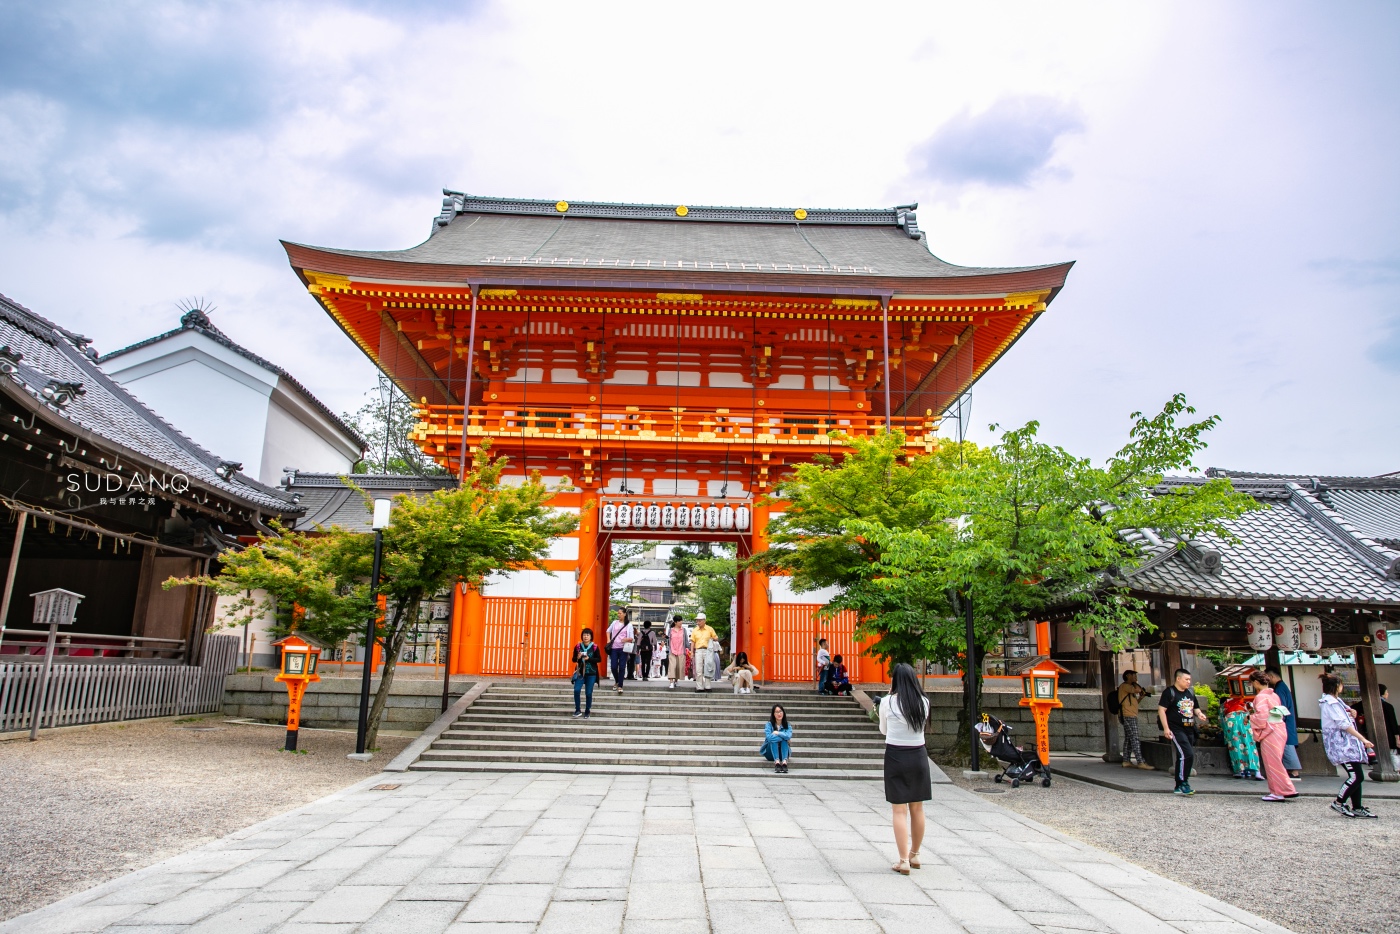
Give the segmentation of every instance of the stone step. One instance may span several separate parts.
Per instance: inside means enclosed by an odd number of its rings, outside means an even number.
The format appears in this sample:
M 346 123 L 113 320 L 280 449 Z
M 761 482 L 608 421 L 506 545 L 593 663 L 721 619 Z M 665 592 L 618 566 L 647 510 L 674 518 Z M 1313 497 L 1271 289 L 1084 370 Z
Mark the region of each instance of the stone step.
M 511 762 L 610 765 L 639 765 L 690 766 L 763 769 L 772 767 L 756 749 L 747 755 L 717 753 L 644 755 L 602 751 L 567 751 L 553 752 L 541 750 L 475 751 L 469 755 L 449 750 L 428 749 L 423 754 L 419 762 L 466 761 L 477 762 Z M 800 759 L 805 768 L 820 770 L 832 769 L 867 770 L 878 774 L 882 769 L 882 757 L 799 756 L 794 754 L 794 759 Z
M 646 740 L 620 734 L 576 735 L 562 737 L 556 734 L 542 734 L 495 736 L 445 734 L 431 746 L 435 749 L 617 749 L 649 754 L 663 753 L 668 750 L 728 751 L 759 748 L 761 737 L 745 736 L 726 736 L 703 738 L 658 738 Z M 845 754 L 860 756 L 876 754 L 883 756 L 883 743 L 864 740 L 838 739 L 813 740 L 800 738 L 794 748 L 824 755 Z
M 525 763 L 507 762 L 441 761 L 426 762 L 420 759 L 409 767 L 416 771 L 476 772 L 519 772 L 537 774 L 597 774 L 662 775 L 695 777 L 762 778 L 770 774 L 775 781 L 799 778 L 830 780 L 852 780 L 879 781 L 881 772 L 864 769 L 820 769 L 804 768 L 794 764 L 788 774 L 774 775 L 771 765 L 765 762 L 762 768 L 740 768 L 660 765 L 655 763 L 638 765 L 611 765 L 563 763 Z
M 646 738 L 727 737 L 751 738 L 763 736 L 762 730 L 738 730 L 731 724 L 726 724 L 723 729 L 692 725 L 659 729 L 636 729 L 637 725 L 628 720 L 610 719 L 594 716 L 585 721 L 569 717 L 537 718 L 538 722 L 529 724 L 485 722 L 463 717 L 443 732 L 444 737 L 463 737 L 507 733 L 523 737 L 543 737 L 558 736 L 561 732 L 581 738 L 602 735 L 634 739 Z M 830 728 L 818 725 L 800 725 L 795 734 L 803 741 L 836 740 L 883 745 L 883 737 L 874 730 L 856 728 L 852 729 Z
M 732 730 L 761 729 L 766 718 L 745 719 L 700 717 L 666 718 L 648 714 L 625 714 L 594 709 L 590 717 L 590 723 L 657 731 L 665 731 L 687 729 L 712 730 L 719 726 Z M 455 724 L 488 724 L 524 727 L 572 723 L 571 711 L 557 710 L 513 713 L 465 713 Z M 855 732 L 874 731 L 876 726 L 868 720 L 835 720 L 820 718 L 793 718 L 794 729 L 802 731 L 818 728 Z

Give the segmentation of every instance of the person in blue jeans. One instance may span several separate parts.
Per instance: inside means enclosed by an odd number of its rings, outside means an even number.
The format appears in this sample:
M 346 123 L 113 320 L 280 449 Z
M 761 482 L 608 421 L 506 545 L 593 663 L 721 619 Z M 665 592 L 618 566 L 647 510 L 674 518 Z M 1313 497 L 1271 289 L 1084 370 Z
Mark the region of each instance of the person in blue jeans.
M 774 705 L 770 714 L 770 719 L 765 724 L 765 739 L 761 749 L 763 755 L 767 760 L 775 763 L 774 772 L 779 773 L 787 773 L 792 732 L 791 723 L 787 720 L 784 708 L 780 705 Z
M 581 635 L 581 640 L 573 649 L 572 657 L 574 672 L 572 679 L 575 709 L 573 718 L 590 718 L 594 685 L 599 681 L 600 652 L 593 640 L 592 628 L 583 628 Z M 586 706 L 580 711 L 580 691 L 586 692 Z

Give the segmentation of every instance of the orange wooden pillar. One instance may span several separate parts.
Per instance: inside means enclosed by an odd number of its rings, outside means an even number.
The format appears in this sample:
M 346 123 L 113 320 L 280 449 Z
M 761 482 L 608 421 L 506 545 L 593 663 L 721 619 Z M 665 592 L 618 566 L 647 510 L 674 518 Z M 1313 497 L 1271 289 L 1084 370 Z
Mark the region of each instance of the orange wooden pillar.
M 451 642 L 452 648 L 451 656 L 452 674 L 481 675 L 485 645 L 485 615 L 484 598 L 478 589 L 459 582 L 453 589 L 453 608 Z
M 774 670 L 772 656 L 771 617 L 767 575 L 751 571 L 746 574 L 750 625 L 748 650 L 750 662 L 759 668 L 761 680 L 771 679 Z M 769 506 L 755 501 L 752 512 L 753 529 L 751 550 L 755 555 L 767 549 L 766 529 L 769 519 Z
M 583 490 L 580 496 L 580 512 L 578 533 L 578 583 L 575 602 L 572 638 L 577 639 L 582 629 L 586 627 L 592 628 L 597 640 L 600 632 L 597 615 L 600 602 L 600 588 L 604 586 L 604 574 L 599 557 L 599 515 L 598 492 L 595 488 Z

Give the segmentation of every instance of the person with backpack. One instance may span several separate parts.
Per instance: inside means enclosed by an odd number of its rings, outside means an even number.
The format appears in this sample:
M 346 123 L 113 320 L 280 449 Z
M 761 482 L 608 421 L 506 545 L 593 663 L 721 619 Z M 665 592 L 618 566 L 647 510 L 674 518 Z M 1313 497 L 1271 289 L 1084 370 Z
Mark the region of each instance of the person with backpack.
M 652 629 L 650 621 L 644 621 L 636 648 L 641 674 L 641 680 L 646 681 L 650 680 L 652 660 L 656 647 L 656 634 Z
M 628 659 L 635 649 L 635 632 L 633 626 L 627 619 L 625 611 L 619 609 L 616 620 L 608 628 L 609 663 L 615 682 L 615 693 L 623 694 L 623 683 L 625 679 Z
M 572 679 L 575 709 L 573 718 L 590 718 L 591 708 L 594 687 L 598 681 L 601 657 L 598 647 L 593 641 L 593 632 L 591 628 L 584 628 L 581 633 L 581 641 L 575 645 L 572 656 L 574 671 Z M 586 706 L 580 711 L 580 692 L 586 692 Z
M 1140 724 L 1138 719 L 1140 699 L 1148 693 L 1138 682 L 1136 672 L 1130 669 L 1123 673 L 1123 681 L 1107 699 L 1109 713 L 1118 717 L 1123 729 L 1122 766 L 1126 768 L 1153 769 L 1143 761 L 1140 736 Z

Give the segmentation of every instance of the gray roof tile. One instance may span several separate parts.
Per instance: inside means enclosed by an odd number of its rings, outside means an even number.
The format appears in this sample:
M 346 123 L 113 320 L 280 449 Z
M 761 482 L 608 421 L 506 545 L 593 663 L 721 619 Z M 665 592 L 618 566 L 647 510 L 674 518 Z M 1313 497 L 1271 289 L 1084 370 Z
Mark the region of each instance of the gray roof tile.
M 214 490 L 273 515 L 294 515 L 300 512 L 285 493 L 238 473 L 226 481 L 215 472 L 222 460 L 185 436 L 106 375 L 84 348 L 87 342 L 0 294 L 0 344 L 23 355 L 17 373 L 6 381 L 7 388 L 32 408 L 69 423 L 103 439 L 118 451 L 125 451 L 175 473 L 183 473 L 200 486 Z M 83 384 L 83 391 L 64 407 L 52 405 L 39 394 L 49 380 Z

